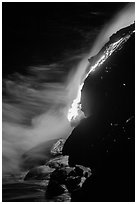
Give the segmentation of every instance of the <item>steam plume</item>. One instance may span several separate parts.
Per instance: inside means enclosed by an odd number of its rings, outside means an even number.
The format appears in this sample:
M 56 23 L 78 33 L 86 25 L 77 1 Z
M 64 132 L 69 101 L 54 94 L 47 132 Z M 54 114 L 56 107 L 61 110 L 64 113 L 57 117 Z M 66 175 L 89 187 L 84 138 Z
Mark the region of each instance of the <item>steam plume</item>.
M 50 140 L 64 137 L 65 139 L 70 134 L 73 128 L 68 120 L 67 116 L 74 99 L 77 99 L 79 89 L 85 77 L 88 64 L 88 58 L 98 53 L 99 51 L 108 40 L 110 36 L 118 30 L 131 24 L 134 22 L 134 3 L 131 3 L 119 13 L 108 23 L 100 33 L 91 49 L 88 53 L 84 53 L 79 57 L 81 60 L 77 64 L 73 65 L 70 72 L 64 75 L 58 74 L 61 76 L 61 80 L 56 82 L 46 82 L 46 76 L 52 79 L 51 75 L 58 76 L 57 71 L 61 73 L 62 71 L 59 67 L 59 65 L 41 66 L 39 68 L 33 67 L 32 70 L 35 76 L 24 77 L 20 75 L 16 76 L 16 80 L 10 79 L 4 81 L 4 92 L 5 94 L 3 98 L 3 173 L 20 171 L 21 156 L 26 152 L 35 147 Z M 54 69 L 56 66 L 56 72 Z

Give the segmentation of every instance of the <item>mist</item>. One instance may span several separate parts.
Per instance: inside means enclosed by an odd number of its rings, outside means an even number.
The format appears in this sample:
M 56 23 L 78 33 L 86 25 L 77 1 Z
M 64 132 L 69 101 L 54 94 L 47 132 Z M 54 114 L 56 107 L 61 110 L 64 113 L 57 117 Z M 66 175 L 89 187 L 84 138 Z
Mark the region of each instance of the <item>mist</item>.
M 3 111 L 3 122 L 2 126 L 3 132 L 3 173 L 13 173 L 21 171 L 22 159 L 22 155 L 30 151 L 34 160 L 38 156 L 39 158 L 46 157 L 43 154 L 47 142 L 61 138 L 67 138 L 73 129 L 73 128 L 67 118 L 68 111 L 73 101 L 77 95 L 78 89 L 86 73 L 85 72 L 89 65 L 88 58 L 98 53 L 103 46 L 108 40 L 110 36 L 118 30 L 131 24 L 134 22 L 135 18 L 134 3 L 129 4 L 104 26 L 97 37 L 93 46 L 87 51 L 81 54 L 78 54 L 72 57 L 75 63 L 71 63 L 70 68 L 66 71 L 64 71 L 67 63 L 63 61 L 63 69 L 61 63 L 46 65 L 41 65 L 38 67 L 33 66 L 29 68 L 31 75 L 25 76 L 17 73 L 10 78 L 3 81 L 3 92 L 4 92 L 2 109 Z M 30 150 L 35 148 L 34 154 Z M 75 59 L 79 59 L 76 64 Z

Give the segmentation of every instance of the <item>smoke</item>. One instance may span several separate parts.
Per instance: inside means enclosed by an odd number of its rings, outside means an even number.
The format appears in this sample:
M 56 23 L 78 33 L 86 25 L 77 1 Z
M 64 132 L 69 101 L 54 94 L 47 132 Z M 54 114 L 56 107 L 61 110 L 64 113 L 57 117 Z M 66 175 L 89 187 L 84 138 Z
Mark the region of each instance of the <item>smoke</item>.
M 5 94 L 3 98 L 3 173 L 18 171 L 21 164 L 21 157 L 24 153 L 37 146 L 50 140 L 56 139 L 58 138 L 67 137 L 72 129 L 66 117 L 66 107 L 68 99 L 67 97 L 66 84 L 62 82 L 51 82 L 43 82 L 40 76 L 38 77 L 34 76 L 24 77 L 20 75 L 15 75 L 16 80 L 4 80 L 4 92 Z M 40 72 L 48 74 L 48 70 L 46 73 L 46 67 L 44 68 L 35 68 L 35 74 Z M 51 70 L 51 75 L 56 74 Z M 43 151 L 41 148 L 41 152 Z
M 39 147 L 40 144 L 45 144 L 42 148 L 46 148 L 46 143 L 46 142 L 60 138 L 67 138 L 73 129 L 70 124 L 67 118 L 68 111 L 73 101 L 77 97 L 77 93 L 82 80 L 85 76 L 85 72 L 88 65 L 88 58 L 98 53 L 102 47 L 108 40 L 110 36 L 118 30 L 131 24 L 134 22 L 134 3 L 131 3 L 121 11 L 105 26 L 96 39 L 96 40 L 90 51 L 73 57 L 72 63 L 74 61 L 73 65 L 71 64 L 67 72 L 65 70 L 66 62 L 63 66 L 61 63 L 44 66 L 30 68 L 31 75 L 27 76 L 24 76 L 17 74 L 10 79 L 4 80 L 3 89 L 4 94 L 3 99 L 3 173 L 14 172 L 19 171 L 22 162 L 21 158 L 24 153 L 28 152 L 32 149 Z M 39 149 L 41 158 L 43 155 L 43 149 Z M 35 160 L 36 154 L 32 155 Z M 77 59 L 77 62 L 73 59 Z
M 115 33 L 119 30 L 130 25 L 131 24 L 135 21 L 135 3 L 130 3 L 126 6 L 116 14 L 113 18 L 113 19 L 108 20 L 108 22 L 104 27 L 98 36 L 93 46 L 89 55 L 92 56 L 96 55 L 104 45 L 108 41 L 110 36 Z

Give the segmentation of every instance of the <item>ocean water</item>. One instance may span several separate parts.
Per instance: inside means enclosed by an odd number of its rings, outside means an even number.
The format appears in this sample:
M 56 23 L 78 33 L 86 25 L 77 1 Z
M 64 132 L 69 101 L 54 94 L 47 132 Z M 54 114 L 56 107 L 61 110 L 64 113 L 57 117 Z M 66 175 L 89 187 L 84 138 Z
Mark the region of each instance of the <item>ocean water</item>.
M 42 180 L 38 180 L 24 181 L 24 178 L 27 173 L 28 172 L 24 172 L 16 175 L 7 175 L 3 176 L 2 193 L 2 201 L 5 202 L 70 202 L 71 198 L 71 195 L 67 192 L 64 193 L 58 196 L 53 197 L 51 198 L 47 198 L 46 195 L 46 189 L 49 182 L 49 179 Z
M 3 184 L 2 186 L 3 190 L 2 189 L 3 202 L 31 202 L 36 201 L 40 202 L 41 201 L 45 201 L 45 190 L 46 184 L 42 185 L 44 184 L 39 183 L 39 184 L 35 182 L 28 182 L 14 181 L 16 182 L 11 182 Z

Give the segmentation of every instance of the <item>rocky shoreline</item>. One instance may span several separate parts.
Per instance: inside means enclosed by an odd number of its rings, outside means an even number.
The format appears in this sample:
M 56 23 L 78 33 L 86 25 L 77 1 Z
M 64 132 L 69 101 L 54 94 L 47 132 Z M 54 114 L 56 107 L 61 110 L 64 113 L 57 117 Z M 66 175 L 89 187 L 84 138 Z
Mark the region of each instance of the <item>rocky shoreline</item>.
M 55 157 L 51 159 L 44 165 L 35 167 L 29 170 L 26 174 L 24 178 L 24 181 L 41 181 L 46 182 L 45 192 L 45 196 L 46 200 L 53 201 L 53 200 L 60 201 L 68 202 L 71 201 L 71 193 L 80 189 L 85 181 L 86 181 L 86 179 L 92 175 L 91 170 L 89 167 L 85 167 L 81 165 L 75 165 L 74 167 L 70 167 L 68 163 L 69 156 L 63 156 L 62 153 L 63 146 L 65 142 L 65 140 L 63 139 L 59 139 L 52 147 L 50 153 L 55 156 Z

